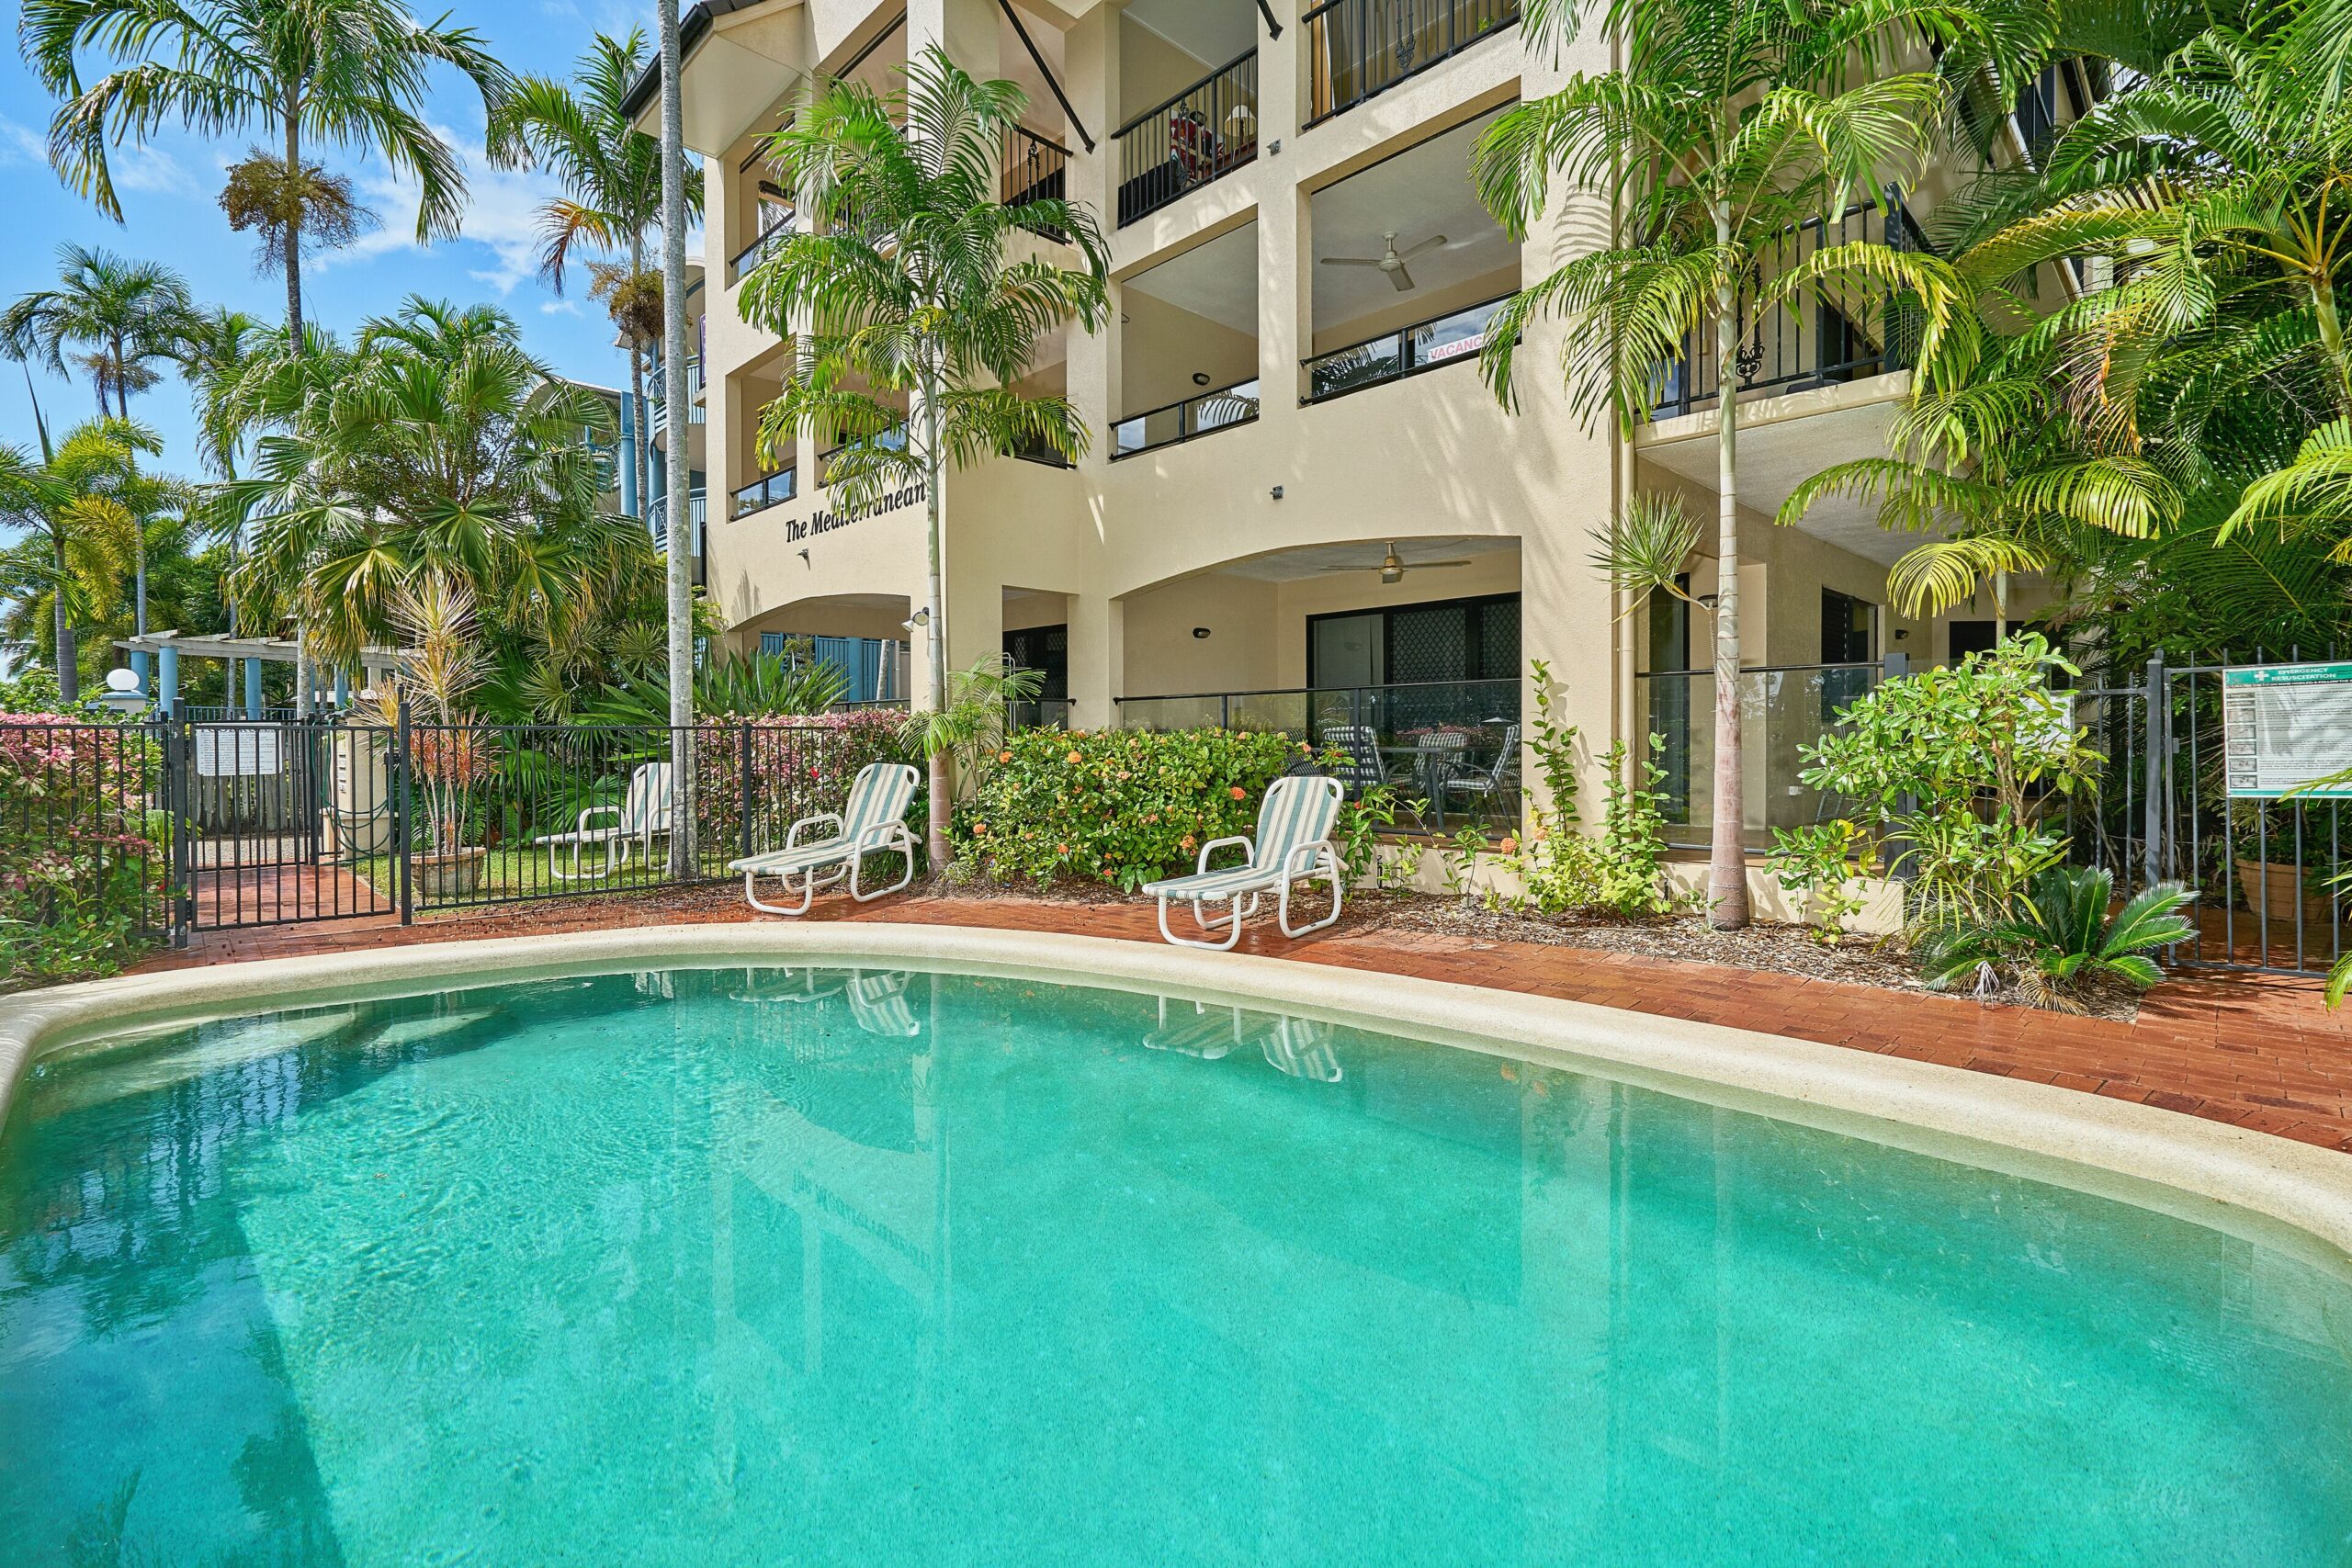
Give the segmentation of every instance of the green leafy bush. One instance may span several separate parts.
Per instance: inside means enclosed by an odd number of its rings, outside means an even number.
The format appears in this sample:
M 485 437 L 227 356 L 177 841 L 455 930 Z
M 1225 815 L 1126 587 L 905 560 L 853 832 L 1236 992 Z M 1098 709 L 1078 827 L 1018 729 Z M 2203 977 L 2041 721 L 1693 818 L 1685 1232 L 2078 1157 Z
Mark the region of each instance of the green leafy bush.
M 2044 803 L 2087 784 L 2103 762 L 2073 722 L 2072 699 L 2053 680 L 2080 673 L 2040 636 L 2015 637 L 1953 667 L 1933 668 L 1883 683 L 1843 710 L 1839 728 L 1805 750 L 1804 783 L 1851 803 L 1855 811 L 1838 827 L 1857 863 L 1907 878 L 1909 919 L 1915 930 L 1982 926 L 2003 920 L 2037 878 L 2059 863 L 2067 840 L 2044 826 Z M 1826 874 L 1824 834 L 1776 829 L 1773 864 L 1785 883 Z
M 2110 920 L 2108 913 L 2114 893 L 2112 873 L 2105 868 L 2053 869 L 2040 874 L 2013 915 L 1996 921 L 1966 924 L 1935 932 L 1921 947 L 1922 970 L 1931 987 L 1951 988 L 1973 983 L 2011 983 L 2033 1005 L 2079 1012 L 2086 993 L 2103 981 L 2143 990 L 2159 982 L 2162 973 L 2148 953 L 2193 936 L 2192 923 L 2179 912 L 2194 897 L 2181 883 L 2162 883 L 2137 894 Z
M 706 727 L 696 748 L 696 819 L 705 847 L 715 856 L 731 856 L 743 843 L 744 785 L 748 762 L 752 795 L 751 847 L 755 852 L 782 848 L 792 823 L 802 817 L 842 810 L 857 773 L 872 762 L 914 761 L 903 732 L 903 714 L 870 708 L 842 714 L 765 717 Z M 911 825 L 922 821 L 923 795 L 919 786 L 908 818 Z
M 1220 730 L 1066 732 L 1042 729 L 1019 732 L 1004 739 L 991 772 L 956 815 L 962 853 L 995 878 L 1046 884 L 1066 877 L 1105 882 L 1130 891 L 1161 875 L 1193 870 L 1198 847 L 1216 838 L 1252 833 L 1267 785 L 1306 753 L 1303 745 L 1278 733 L 1247 733 Z
M 8 981 L 87 977 L 114 972 L 139 950 L 144 920 L 160 919 L 166 859 L 148 807 L 161 764 L 154 745 L 142 732 L 75 727 L 52 716 L 0 716 L 0 957 Z
M 1593 912 L 1633 918 L 1670 914 L 1678 906 L 1665 881 L 1665 821 L 1657 785 L 1667 774 L 1657 760 L 1664 746 L 1663 737 L 1650 735 L 1638 780 L 1632 777 L 1628 746 L 1619 740 L 1603 754 L 1607 797 L 1598 839 L 1581 831 L 1577 727 L 1558 722 L 1556 683 L 1545 661 L 1532 662 L 1534 713 L 1527 744 L 1547 785 L 1549 804 L 1531 823 L 1526 842 L 1506 838 L 1501 845 L 1502 864 L 1517 875 L 1524 890 L 1519 902 L 1546 915 Z

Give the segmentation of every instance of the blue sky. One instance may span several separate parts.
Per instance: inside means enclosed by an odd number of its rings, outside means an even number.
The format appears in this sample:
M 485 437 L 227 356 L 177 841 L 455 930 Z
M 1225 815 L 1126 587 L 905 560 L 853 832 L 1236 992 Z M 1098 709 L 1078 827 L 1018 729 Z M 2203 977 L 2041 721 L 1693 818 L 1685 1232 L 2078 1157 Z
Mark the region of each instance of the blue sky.
M 379 158 L 328 152 L 328 163 L 351 176 L 381 223 L 349 251 L 304 261 L 305 314 L 344 333 L 366 316 L 393 310 L 408 294 L 500 305 L 516 318 L 529 348 L 565 375 L 606 385 L 623 384 L 628 369 L 601 309 L 586 297 L 585 273 L 570 275 L 562 299 L 536 278 L 535 209 L 557 187 L 545 175 L 492 170 L 481 163 L 482 107 L 460 76 L 437 73 L 427 115 L 468 161 L 469 205 L 461 237 L 424 247 L 414 242 L 415 197 Z M 284 319 L 283 277 L 256 275 L 251 238 L 232 232 L 217 202 L 223 172 L 258 136 L 212 141 L 167 128 L 144 150 L 121 148 L 113 163 L 126 220 L 114 224 L 61 183 L 46 159 L 46 131 L 54 106 L 13 48 L 0 49 L 0 202 L 9 237 L 0 251 L 0 301 L 55 282 L 57 245 L 71 241 L 168 265 L 182 273 L 200 304 L 229 304 L 271 322 Z M 473 28 L 513 71 L 566 77 L 594 31 L 653 30 L 654 8 L 606 0 L 425 0 L 417 14 L 430 18 L 446 4 L 455 22 Z M 158 430 L 166 443 L 165 468 L 197 478 L 191 407 L 185 388 L 170 378 L 132 402 L 132 414 Z M 0 441 L 30 446 L 37 440 L 22 368 L 0 360 Z M 89 385 L 39 374 L 34 384 L 52 431 L 96 412 Z

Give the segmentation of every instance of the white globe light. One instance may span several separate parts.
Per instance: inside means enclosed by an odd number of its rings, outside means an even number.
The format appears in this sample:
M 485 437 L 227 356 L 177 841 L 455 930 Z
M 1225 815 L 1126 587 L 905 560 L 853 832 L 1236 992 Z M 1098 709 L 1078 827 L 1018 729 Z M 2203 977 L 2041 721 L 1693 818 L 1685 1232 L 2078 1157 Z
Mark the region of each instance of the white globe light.
M 106 682 L 110 691 L 118 693 L 130 693 L 139 689 L 140 682 L 138 673 L 131 669 L 118 667 L 107 672 Z

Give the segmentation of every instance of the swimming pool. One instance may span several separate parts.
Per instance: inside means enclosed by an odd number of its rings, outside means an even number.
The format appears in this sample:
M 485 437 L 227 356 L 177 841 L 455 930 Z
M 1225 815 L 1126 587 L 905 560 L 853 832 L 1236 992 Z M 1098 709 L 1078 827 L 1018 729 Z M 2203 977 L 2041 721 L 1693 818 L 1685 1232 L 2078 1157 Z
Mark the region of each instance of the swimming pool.
M 1263 1010 L 999 976 L 759 964 L 548 978 L 225 1020 L 40 1066 L 0 1131 L 0 1517 L 35 1561 L 829 1562 L 2338 1562 L 2352 1530 L 2352 1290 L 2312 1258 L 2113 1200 L 1589 1075 Z

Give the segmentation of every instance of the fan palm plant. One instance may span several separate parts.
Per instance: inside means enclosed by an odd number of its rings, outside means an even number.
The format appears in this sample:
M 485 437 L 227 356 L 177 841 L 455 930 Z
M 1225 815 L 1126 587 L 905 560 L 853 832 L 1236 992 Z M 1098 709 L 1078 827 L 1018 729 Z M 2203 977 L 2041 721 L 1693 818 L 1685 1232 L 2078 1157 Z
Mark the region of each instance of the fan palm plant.
M 620 39 L 599 33 L 577 63 L 569 85 L 540 77 L 523 77 L 508 100 L 505 112 L 514 140 L 525 155 L 553 172 L 564 192 L 540 208 L 541 275 L 559 295 L 565 288 L 567 268 L 576 247 L 626 254 L 626 264 L 591 264 L 595 296 L 604 301 L 628 344 L 632 410 L 644 409 L 646 350 L 660 333 L 659 281 L 646 267 L 646 239 L 662 222 L 661 143 L 635 130 L 623 106 L 628 89 L 642 70 L 649 49 L 641 28 Z M 641 429 L 634 444 L 636 491 L 641 507 L 650 492 L 650 453 Z M 701 171 L 686 170 L 686 203 L 689 214 L 699 215 L 703 201 Z M 650 285 L 654 307 L 649 313 L 642 299 Z
M 1481 200 L 1513 236 L 1523 239 L 1549 209 L 1555 182 L 1605 194 L 1617 217 L 1614 243 L 1585 251 L 1508 301 L 1487 332 L 1484 372 L 1505 406 L 1516 407 L 1513 378 L 1521 331 L 1535 319 L 1560 315 L 1570 322 L 1560 364 L 1571 408 L 1587 424 L 1610 417 L 1627 436 L 1649 417 L 1661 367 L 1688 363 L 1696 344 L 1713 348 L 1718 400 L 1714 784 L 1709 895 L 1713 923 L 1733 928 L 1747 922 L 1739 681 L 1737 358 L 1747 313 L 1787 307 L 1800 293 L 1856 274 L 1909 289 L 1920 307 L 1922 338 L 1932 344 L 1947 303 L 1938 277 L 1883 243 L 1840 244 L 1775 277 L 1770 270 L 1802 221 L 1840 214 L 1858 195 L 1889 207 L 1885 186 L 1922 165 L 1948 99 L 1946 79 L 1968 80 L 1989 63 L 1996 72 L 2030 36 L 1949 0 L 1528 0 L 1522 26 L 1539 48 L 1565 49 L 1591 17 L 1616 40 L 1623 64 L 1608 73 L 1573 75 L 1559 90 L 1508 110 L 1480 140 L 1473 174 Z M 1891 69 L 1925 38 L 1945 45 L 1936 72 Z M 1611 569 L 1618 586 L 1638 596 L 1664 584 L 1627 559 Z
M 345 665 L 396 628 L 402 592 L 425 573 L 437 573 L 474 595 L 483 632 L 517 665 L 536 653 L 600 642 L 650 598 L 656 566 L 645 534 L 597 508 L 601 486 L 585 432 L 603 432 L 609 421 L 601 400 L 553 375 L 521 348 L 513 321 L 484 306 L 463 310 L 413 299 L 397 315 L 369 321 L 349 348 L 315 333 L 303 354 L 282 354 L 248 370 L 236 393 L 240 417 L 262 427 L 248 475 L 215 488 L 215 525 L 247 533 L 251 546 L 232 579 L 246 624 L 266 626 L 290 615 L 315 650 Z
M 745 319 L 802 342 L 779 397 L 763 412 L 759 442 L 767 453 L 805 423 L 846 436 L 826 476 L 848 505 L 866 504 L 891 489 L 920 484 L 927 509 L 927 708 L 948 710 L 942 566 L 943 481 L 948 468 L 1043 446 L 1074 459 L 1086 447 L 1086 429 L 1067 400 L 1014 392 L 1042 335 L 1073 321 L 1094 332 L 1107 315 L 1106 250 L 1091 211 L 1061 199 L 1002 203 L 998 168 L 1007 130 L 1018 125 L 1026 99 L 1012 82 L 975 80 L 934 46 L 907 66 L 903 86 L 885 95 L 858 83 L 831 83 L 769 145 L 787 179 L 807 194 L 808 223 L 780 240 L 746 280 L 741 297 Z M 946 864 L 953 739 L 941 734 L 927 749 L 930 766 L 928 852 L 934 867 Z M 1066 234 L 1084 264 L 1073 269 L 1035 253 L 1015 259 L 1018 231 Z M 907 398 L 910 415 L 890 403 Z
M 420 188 L 417 239 L 454 234 L 464 209 L 465 179 L 458 157 L 423 116 L 431 65 L 447 63 L 477 87 L 490 113 L 492 153 L 503 152 L 501 111 L 511 77 L 468 28 L 420 23 L 396 0 L 27 0 L 18 28 L 27 61 L 45 87 L 61 101 L 48 130 L 51 162 L 69 186 L 121 220 L 107 146 L 143 140 L 170 119 L 212 139 L 262 130 L 277 139 L 274 152 L 256 146 L 231 170 L 223 201 L 236 228 L 258 228 L 265 241 L 264 265 L 283 270 L 290 344 L 302 343 L 301 256 L 320 238 L 348 238 L 363 220 L 345 182 L 312 160 L 310 142 L 378 152 Z M 101 56 L 110 70 L 94 72 L 85 55 Z

